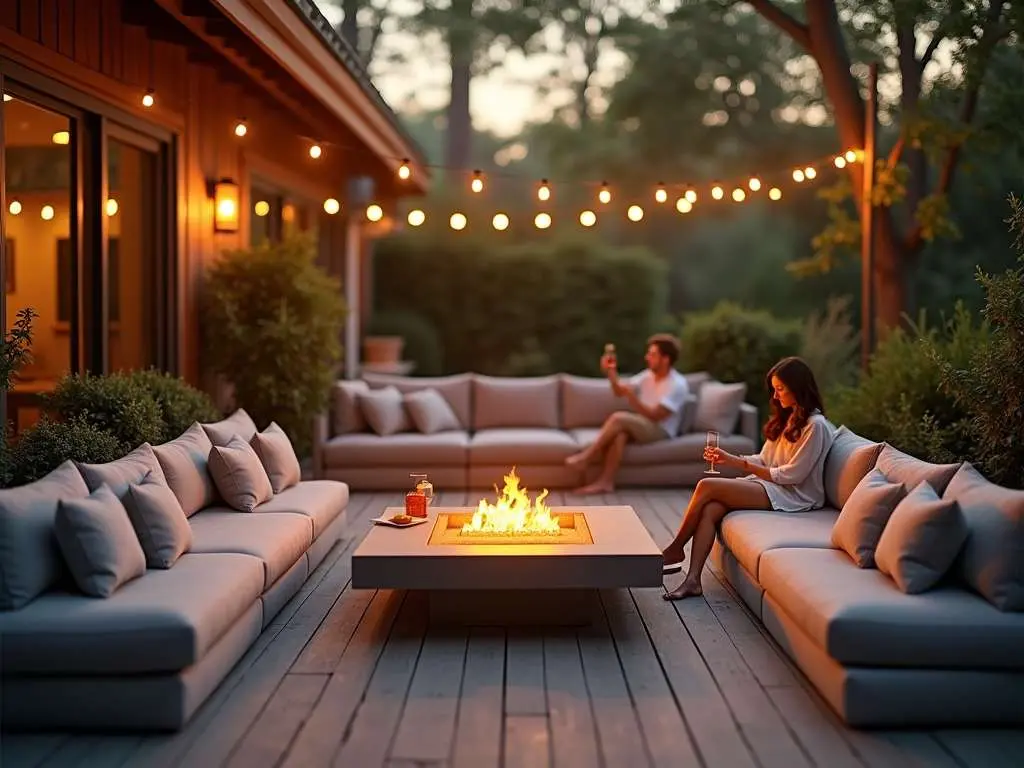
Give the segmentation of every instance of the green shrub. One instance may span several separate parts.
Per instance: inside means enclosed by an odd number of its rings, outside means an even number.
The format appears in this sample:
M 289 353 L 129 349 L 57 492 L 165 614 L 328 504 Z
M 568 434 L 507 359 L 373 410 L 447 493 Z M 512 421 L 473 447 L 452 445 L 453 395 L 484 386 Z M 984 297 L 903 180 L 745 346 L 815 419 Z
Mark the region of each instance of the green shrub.
M 970 360 L 974 349 L 986 343 L 989 333 L 987 323 L 975 324 L 969 312 L 959 303 L 952 318 L 937 328 L 929 328 L 923 315 L 909 330 L 895 330 L 877 345 L 867 372 L 855 386 L 839 389 L 830 404 L 829 415 L 835 424 L 842 424 L 872 440 L 888 442 L 903 451 L 929 461 L 948 462 L 968 458 L 972 449 L 967 429 L 969 414 L 964 405 L 942 387 L 944 366 L 964 368 Z
M 27 307 L 18 310 L 13 325 L 0 340 L 0 384 L 4 391 L 10 390 L 13 378 L 21 368 L 32 360 L 31 349 L 33 333 L 33 322 L 39 315 L 33 308 Z
M 42 477 L 68 459 L 88 463 L 103 463 L 116 460 L 129 452 L 118 438 L 82 417 L 74 417 L 66 421 L 56 421 L 44 416 L 39 422 L 22 432 L 17 441 L 7 450 L 3 475 L 4 485 L 11 486 L 26 484 Z
M 151 396 L 158 406 L 163 427 L 160 443 L 176 438 L 194 422 L 211 422 L 220 419 L 222 415 L 208 394 L 193 387 L 179 377 L 152 369 L 132 371 L 123 375 Z
M 539 373 L 558 371 L 598 375 L 597 364 L 605 343 L 616 343 L 623 370 L 638 370 L 643 364 L 644 342 L 664 314 L 667 294 L 667 266 L 644 249 L 611 247 L 594 238 L 570 237 L 507 246 L 474 239 L 469 233 L 438 235 L 418 233 L 414 236 L 397 236 L 378 242 L 375 251 L 375 306 L 382 312 L 411 311 L 424 318 L 436 329 L 444 353 L 443 372 L 471 371 L 495 374 L 514 369 Z
M 405 340 L 403 358 L 415 363 L 411 375 L 426 376 L 435 376 L 441 374 L 443 367 L 443 353 L 437 331 L 425 317 L 414 312 L 395 310 L 374 313 L 365 330 L 366 335 L 399 336 Z
M 860 341 L 859 332 L 853 327 L 848 311 L 849 299 L 845 297 L 830 299 L 824 312 L 811 314 L 803 326 L 800 356 L 808 363 L 816 378 L 827 404 L 829 399 L 828 394 L 841 387 L 852 385 L 856 380 L 858 369 L 858 357 Z
M 164 433 L 164 425 L 159 407 L 148 391 L 132 379 L 121 375 L 100 376 L 75 374 L 63 377 L 45 401 L 46 409 L 56 414 L 64 421 L 81 420 L 114 437 L 124 449 L 125 454 L 144 442 L 161 443 Z
M 722 302 L 710 311 L 685 314 L 681 334 L 681 354 L 677 367 L 684 371 L 706 370 L 718 380 L 726 382 L 745 382 L 748 387 L 747 401 L 755 405 L 764 412 L 768 404 L 768 394 L 764 381 L 767 372 L 780 358 L 800 353 L 802 329 L 798 322 L 781 320 L 764 311 L 746 309 L 729 302 Z
M 301 455 L 309 448 L 313 416 L 324 409 L 342 352 L 341 336 L 346 313 L 339 283 L 315 265 L 316 251 L 311 237 L 303 235 L 277 243 L 266 242 L 251 249 L 229 252 L 209 269 L 204 296 L 203 318 L 205 353 L 213 371 L 221 374 L 233 385 L 237 405 L 246 409 L 261 427 L 274 420 L 287 432 Z

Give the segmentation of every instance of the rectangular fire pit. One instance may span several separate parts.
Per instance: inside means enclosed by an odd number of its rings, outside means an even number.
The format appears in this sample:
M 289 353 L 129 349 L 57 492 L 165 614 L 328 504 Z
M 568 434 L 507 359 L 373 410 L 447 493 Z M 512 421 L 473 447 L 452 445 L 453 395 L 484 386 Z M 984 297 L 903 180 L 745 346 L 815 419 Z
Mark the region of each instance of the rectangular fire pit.
M 463 532 L 462 528 L 475 512 L 467 508 L 432 508 L 429 523 L 404 529 L 374 526 L 352 556 L 352 586 L 361 589 L 385 588 L 428 591 L 432 622 L 476 624 L 577 624 L 588 623 L 594 596 L 599 589 L 662 586 L 662 554 L 630 506 L 596 506 L 581 508 L 551 508 L 551 517 L 557 519 L 558 531 L 549 533 Z M 402 511 L 391 507 L 385 513 L 385 517 Z

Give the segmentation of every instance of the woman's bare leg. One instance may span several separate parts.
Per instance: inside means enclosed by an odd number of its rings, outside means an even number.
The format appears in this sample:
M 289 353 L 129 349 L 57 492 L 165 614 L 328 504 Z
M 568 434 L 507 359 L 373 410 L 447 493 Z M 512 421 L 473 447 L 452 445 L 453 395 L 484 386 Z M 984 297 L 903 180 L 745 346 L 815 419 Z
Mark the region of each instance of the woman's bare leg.
M 674 590 L 668 593 L 664 597 L 669 600 L 675 600 L 702 594 L 701 574 L 715 537 L 718 524 L 729 511 L 721 502 L 711 501 L 703 506 L 698 527 L 693 537 L 693 544 L 691 550 L 691 560 L 687 575 L 682 583 Z

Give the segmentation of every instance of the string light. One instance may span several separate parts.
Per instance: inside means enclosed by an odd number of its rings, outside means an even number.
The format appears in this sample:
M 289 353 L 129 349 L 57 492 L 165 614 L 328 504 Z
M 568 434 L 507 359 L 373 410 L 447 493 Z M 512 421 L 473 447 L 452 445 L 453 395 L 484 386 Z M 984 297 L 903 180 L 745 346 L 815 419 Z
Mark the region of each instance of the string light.
M 3 96 L 3 102 L 9 102 L 13 100 L 13 98 L 11 95 L 4 93 Z
M 21 202 L 17 200 L 12 200 L 9 205 L 8 209 L 10 214 L 14 216 L 18 215 L 22 212 L 23 208 Z
M 608 204 L 611 200 L 611 193 L 608 187 L 607 182 L 602 182 L 602 185 L 598 195 L 598 200 L 603 204 Z
M 851 163 L 856 162 L 859 156 L 856 150 L 851 149 L 846 151 L 845 156 L 846 162 Z
M 841 169 L 847 165 L 847 161 L 844 155 L 839 155 L 834 158 L 834 164 L 836 168 Z
M 481 193 L 484 187 L 484 183 L 479 170 L 473 171 L 473 177 L 471 183 L 471 190 L 475 193 Z
M 510 221 L 508 216 L 503 213 L 496 213 L 492 220 L 492 225 L 495 230 L 500 231 L 504 231 L 509 227 Z
M 597 220 L 596 214 L 590 210 L 585 210 L 580 213 L 579 218 L 580 224 L 585 227 L 591 227 L 595 225 Z
M 804 182 L 805 176 L 804 171 L 800 169 L 795 169 L 792 174 L 792 177 L 795 182 L 800 183 Z
M 551 196 L 551 191 L 547 179 L 543 179 L 537 191 L 537 196 L 540 201 L 548 201 Z
M 397 173 L 399 179 L 404 180 L 408 180 L 411 175 L 411 171 L 408 160 L 403 160 L 402 164 L 399 167 Z
M 687 188 L 684 194 L 685 200 L 689 202 L 691 206 L 696 203 L 698 198 L 696 191 L 691 188 Z
M 534 221 L 535 225 L 538 229 L 546 229 L 550 227 L 552 223 L 552 218 L 548 213 L 542 212 L 537 214 Z
M 762 185 L 760 179 L 756 177 L 750 179 L 748 184 L 749 188 L 752 192 L 756 192 L 760 190 Z
M 243 119 L 237 122 L 234 127 L 234 135 L 240 138 L 246 136 L 248 129 L 246 121 Z
M 627 211 L 627 217 L 630 221 L 637 222 L 642 221 L 644 214 L 643 208 L 638 205 L 630 205 Z
M 326 213 L 330 215 L 336 215 L 340 210 L 340 204 L 338 200 L 334 198 L 327 198 L 323 204 L 323 208 Z
M 366 216 L 369 221 L 374 222 L 380 221 L 383 217 L 383 210 L 379 204 L 370 204 L 366 210 Z
M 426 219 L 425 213 L 419 209 L 414 209 L 409 212 L 407 219 L 410 226 L 417 227 L 422 225 Z
M 746 194 L 742 188 L 735 188 L 732 193 L 732 199 L 736 202 L 742 202 L 746 198 Z
M 724 196 L 724 192 L 723 188 L 719 184 L 715 184 L 711 191 L 712 197 L 716 200 L 721 200 Z
M 117 200 L 113 198 L 109 198 L 106 202 L 105 207 L 105 212 L 108 217 L 113 217 L 118 213 L 119 207 Z
M 663 184 L 659 183 L 658 187 L 655 192 L 655 198 L 656 202 L 661 203 L 665 203 L 668 198 L 668 194 Z
M 463 213 L 456 212 L 451 215 L 449 222 L 451 229 L 457 231 L 461 231 L 466 227 L 468 222 L 466 217 Z
M 55 215 L 54 208 L 50 205 L 45 205 L 41 208 L 40 215 L 42 219 L 48 221 L 53 219 Z
M 308 148 L 309 156 L 313 159 L 319 159 L 322 154 L 322 147 L 318 144 L 313 144 Z
M 155 102 L 155 94 L 154 90 L 150 88 L 146 92 L 142 97 L 141 102 L 143 107 L 150 108 L 154 106 Z
M 780 189 L 774 186 L 768 193 L 769 198 L 774 201 L 781 199 L 782 193 Z
M 809 166 L 804 169 L 804 176 L 809 180 L 813 180 L 816 176 L 817 172 L 815 168 L 811 166 Z

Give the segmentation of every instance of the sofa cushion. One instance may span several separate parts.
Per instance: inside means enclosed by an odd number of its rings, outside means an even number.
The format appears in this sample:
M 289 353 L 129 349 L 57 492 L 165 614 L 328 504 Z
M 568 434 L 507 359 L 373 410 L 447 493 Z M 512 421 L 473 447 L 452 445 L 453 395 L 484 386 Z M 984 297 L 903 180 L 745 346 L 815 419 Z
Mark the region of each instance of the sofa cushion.
M 969 591 L 946 585 L 916 596 L 902 593 L 891 579 L 875 569 L 858 569 L 842 551 L 784 548 L 766 552 L 761 560 L 759 581 L 768 593 L 816 644 L 841 664 L 880 667 L 987 668 L 1024 669 L 1024 614 L 1003 613 Z
M 118 498 L 122 497 L 130 484 L 139 482 L 148 474 L 152 472 L 155 478 L 167 481 L 150 443 L 143 443 L 124 457 L 112 462 L 97 464 L 77 463 L 78 468 L 82 474 L 91 492 L 106 484 Z
M 616 411 L 629 409 L 625 398 L 616 396 L 611 389 L 610 383 L 606 377 L 586 377 L 564 374 L 559 377 L 562 407 L 560 426 L 564 429 L 599 427 Z
M 910 491 L 918 486 L 922 481 L 926 481 L 940 497 L 960 467 L 962 463 L 944 464 L 935 464 L 924 461 L 903 452 L 886 443 L 880 452 L 875 466 L 883 473 L 890 482 L 901 483 Z
M 786 548 L 807 548 L 832 549 L 831 531 L 839 515 L 838 510 L 822 509 L 796 513 L 768 510 L 736 510 L 727 514 L 720 525 L 719 536 L 722 542 L 746 570 L 750 574 L 760 581 L 761 562 L 765 553 L 772 550 Z
M 471 397 L 473 374 L 468 373 L 439 377 L 409 377 L 385 374 L 365 373 L 362 378 L 373 388 L 380 388 L 386 386 L 394 386 L 403 394 L 428 388 L 435 389 L 448 401 L 463 428 L 468 428 L 471 422 Z
M 941 499 L 927 481 L 921 481 L 895 508 L 881 536 L 875 554 L 876 565 L 880 571 L 892 577 L 901 590 L 909 594 L 917 594 L 930 589 L 942 579 L 957 557 L 967 537 L 967 528 L 956 501 L 949 499 Z
M 417 466 L 465 466 L 468 460 L 469 435 L 463 431 L 452 431 L 426 435 L 416 432 L 402 433 L 385 437 L 369 433 L 345 435 L 332 438 L 323 448 L 324 467 L 337 468 L 389 466 L 407 466 L 413 472 Z
M 331 397 L 332 435 L 337 435 L 362 432 L 368 427 L 358 401 L 358 395 L 369 390 L 369 386 L 365 381 L 359 380 L 347 381 L 339 380 L 333 385 Z
M 562 463 L 569 456 L 579 450 L 579 446 L 569 433 L 558 429 L 528 428 L 494 428 L 479 431 L 472 435 L 469 446 L 470 463 L 476 465 L 502 465 L 510 468 L 516 464 L 545 465 Z
M 879 470 L 873 468 L 858 484 L 842 509 L 833 529 L 831 540 L 834 546 L 844 550 L 860 568 L 874 567 L 875 562 L 874 553 L 883 531 L 894 509 L 906 494 L 907 489 L 903 485 L 889 482 Z
M 304 515 L 311 520 L 314 540 L 346 509 L 349 499 L 349 486 L 345 483 L 333 480 L 312 480 L 301 482 L 297 485 L 287 489 L 256 508 L 253 514 L 285 512 Z
M 684 377 L 687 381 L 689 391 L 693 396 L 698 396 L 703 385 L 715 380 L 707 371 L 696 371 L 698 372 L 684 373 Z
M 201 554 L 234 553 L 250 555 L 259 558 L 264 564 L 263 590 L 269 589 L 302 555 L 312 542 L 312 526 L 309 519 L 300 514 L 288 513 L 244 514 L 210 507 L 189 519 L 193 533 L 192 553 Z
M 843 508 L 853 491 L 863 478 L 875 465 L 884 444 L 871 442 L 842 425 L 836 431 L 824 465 L 824 483 L 827 503 L 838 509 Z
M 968 537 L 958 566 L 966 583 L 999 609 L 1006 611 L 1024 611 L 1024 491 L 1007 489 L 991 483 L 969 463 L 965 463 L 958 471 L 947 487 L 944 497 L 955 500 L 959 505 L 968 530 Z
M 149 474 L 140 483 L 131 484 L 123 499 L 124 506 L 145 555 L 147 568 L 170 568 L 190 548 L 192 541 L 192 530 L 178 500 L 168 485 Z
M 702 462 L 706 436 L 702 433 L 691 433 L 646 444 L 628 443 L 623 454 L 623 464 L 631 466 L 646 466 L 660 464 L 682 464 Z M 720 439 L 720 446 L 729 452 L 741 454 L 751 452 L 754 447 L 750 439 L 742 435 L 723 435 Z M 581 448 L 594 443 L 600 428 L 581 428 L 569 431 L 573 438 Z
M 243 409 L 239 408 L 227 418 L 213 423 L 205 423 L 201 425 L 214 446 L 224 446 L 228 444 L 233 436 L 238 435 L 248 443 L 259 429 L 247 412 Z
M 405 409 L 401 393 L 395 387 L 390 386 L 358 394 L 359 405 L 366 421 L 375 434 L 382 436 L 388 436 L 404 432 L 410 431 L 413 425 Z
M 214 503 L 217 497 L 216 490 L 208 469 L 208 458 L 213 446 L 206 432 L 199 423 L 195 422 L 180 436 L 166 443 L 152 447 L 168 484 L 178 500 L 186 516 L 190 516 L 199 510 Z
M 403 396 L 404 406 L 416 430 L 424 434 L 432 434 L 444 431 L 458 431 L 463 428 L 447 400 L 436 390 L 428 388 L 413 392 L 409 392 Z
M 696 412 L 693 419 L 692 429 L 696 431 L 716 430 L 720 435 L 732 434 L 737 424 L 741 406 L 747 393 L 747 385 L 743 383 L 722 383 L 715 381 L 708 381 L 701 387 L 697 396 Z
M 266 429 L 253 436 L 251 444 L 269 478 L 273 492 L 278 493 L 298 483 L 301 478 L 301 467 L 290 439 L 283 429 L 275 422 L 271 422 Z
M 110 488 L 104 485 L 84 498 L 60 500 L 54 522 L 54 533 L 75 582 L 86 595 L 102 598 L 108 597 L 124 584 L 143 575 L 146 570 L 146 558 L 124 506 Z
M 515 378 L 495 377 L 476 375 L 473 380 L 473 410 L 472 429 L 535 427 L 557 429 L 559 425 L 559 380 L 557 376 Z
M 0 613 L 0 665 L 7 674 L 77 674 L 90 675 L 178 671 L 197 663 L 231 626 L 251 607 L 263 590 L 263 569 L 258 558 L 235 554 L 202 555 L 186 554 L 171 569 L 147 571 L 146 575 L 127 583 L 108 598 L 101 601 L 72 592 L 50 591 L 18 612 Z
M 245 512 L 251 512 L 254 507 L 270 498 L 274 494 L 268 475 L 255 451 L 246 439 L 235 434 L 225 446 L 215 445 L 210 454 L 209 469 L 219 493 L 227 505 L 234 509 Z
M 23 486 L 0 490 L 0 610 L 15 610 L 27 604 L 55 583 L 64 571 L 64 564 L 54 533 L 54 521 L 60 499 L 87 498 L 89 490 L 80 472 L 71 461 L 66 461 L 39 480 Z

